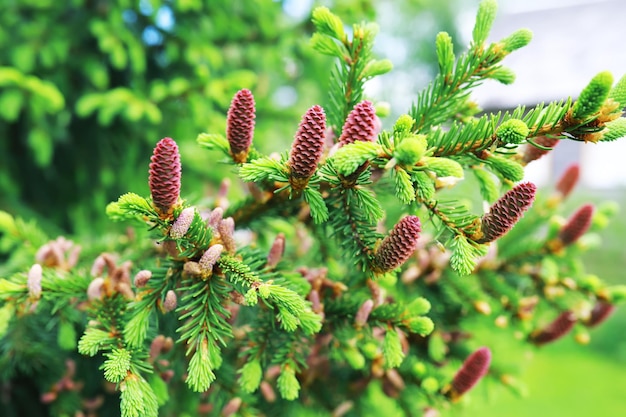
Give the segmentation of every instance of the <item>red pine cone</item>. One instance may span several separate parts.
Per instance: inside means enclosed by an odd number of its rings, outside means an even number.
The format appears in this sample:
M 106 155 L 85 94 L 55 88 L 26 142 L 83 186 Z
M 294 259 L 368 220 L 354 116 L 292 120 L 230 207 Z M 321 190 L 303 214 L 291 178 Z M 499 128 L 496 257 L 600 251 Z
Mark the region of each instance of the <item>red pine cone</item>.
M 421 231 L 421 223 L 417 216 L 410 215 L 403 218 L 397 223 L 386 238 L 382 242 L 375 253 L 373 263 L 375 272 L 382 273 L 393 270 L 404 264 L 417 248 L 419 235 Z
M 533 183 L 528 182 L 519 184 L 505 194 L 491 207 L 490 211 L 483 216 L 481 221 L 483 236 L 478 242 L 481 243 L 491 242 L 502 236 L 512 228 L 522 215 L 531 205 L 534 200 L 536 191 L 536 187 Z
M 539 159 L 548 153 L 549 151 L 541 149 L 529 143 L 523 149 L 523 155 L 522 153 L 523 161 L 526 163 Z M 534 142 L 544 147 L 553 148 L 559 143 L 559 139 L 547 137 L 548 136 L 541 136 L 534 139 Z
M 569 311 L 565 311 L 558 316 L 555 320 L 543 329 L 531 336 L 531 341 L 536 345 L 543 345 L 555 341 L 564 336 L 571 331 L 577 321 L 575 315 Z
M 589 229 L 594 211 L 594 207 L 590 204 L 586 204 L 577 210 L 568 220 L 566 224 L 559 232 L 559 238 L 563 245 L 567 246 L 575 242 Z
M 324 138 L 326 126 L 326 117 L 323 109 L 319 105 L 315 105 L 308 110 L 303 117 L 296 133 L 294 142 L 293 142 L 288 163 L 291 169 L 291 177 L 297 179 L 307 179 L 311 177 L 315 171 L 322 155 L 324 144 Z
M 368 141 L 372 142 L 376 140 L 377 132 L 377 124 L 375 110 L 371 102 L 366 100 L 364 100 L 355 105 L 353 109 L 349 114 L 343 126 L 341 135 L 339 139 L 340 147 L 357 141 Z
M 586 323 L 587 327 L 594 327 L 600 324 L 606 320 L 613 313 L 615 309 L 614 305 L 606 301 L 600 300 L 596 304 L 593 308 L 590 316 Z
M 491 351 L 486 347 L 481 347 L 470 355 L 464 362 L 462 366 L 455 376 L 452 382 L 452 396 L 456 399 L 473 388 L 487 373 L 491 362 Z
M 181 168 L 179 151 L 176 143 L 173 139 L 166 137 L 159 141 L 154 149 L 149 168 L 149 186 L 154 205 L 162 212 L 168 213 L 173 206 L 177 203 L 180 194 L 181 178 Z
M 561 195 L 564 198 L 568 196 L 577 183 L 580 175 L 580 168 L 578 164 L 571 164 L 566 170 L 560 178 L 556 185 L 556 189 Z
M 236 93 L 231 102 L 227 115 L 227 120 L 226 133 L 233 159 L 238 163 L 242 163 L 246 161 L 249 148 L 252 142 L 255 123 L 255 102 L 252 93 L 247 89 L 242 89 Z

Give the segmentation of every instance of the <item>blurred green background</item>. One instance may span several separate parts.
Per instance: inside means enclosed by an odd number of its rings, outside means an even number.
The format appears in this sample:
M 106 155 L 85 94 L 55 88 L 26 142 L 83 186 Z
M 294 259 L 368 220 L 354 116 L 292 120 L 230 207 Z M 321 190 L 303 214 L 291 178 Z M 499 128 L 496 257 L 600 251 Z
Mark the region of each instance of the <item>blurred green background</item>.
M 330 61 L 313 53 L 307 43 L 311 33 L 310 10 L 314 5 L 326 4 L 346 22 L 377 19 L 381 26 L 378 54 L 397 63 L 397 69 L 367 90 L 373 100 L 389 100 L 393 116 L 405 112 L 418 89 L 427 83 L 435 68 L 434 37 L 439 30 L 448 31 L 459 45 L 468 20 L 472 20 L 478 0 L 340 0 L 320 2 L 293 0 L 206 0 L 4 0 L 0 2 L 0 209 L 37 222 L 51 235 L 69 233 L 89 239 L 116 228 L 104 215 L 104 206 L 128 190 L 147 195 L 147 162 L 154 144 L 163 136 L 171 136 L 180 144 L 183 162 L 183 194 L 196 201 L 212 197 L 224 172 L 208 152 L 199 151 L 194 141 L 199 132 L 224 132 L 226 110 L 234 93 L 243 87 L 253 90 L 257 104 L 256 146 L 266 152 L 283 150 L 292 138 L 301 114 L 314 103 L 325 104 Z M 604 326 L 593 331 L 590 346 L 582 347 L 568 340 L 538 350 L 527 368 L 528 398 L 520 399 L 500 388 L 483 386 L 463 401 L 467 405 L 443 412 L 450 416 L 614 416 L 626 414 L 626 311 L 619 311 Z M 626 219 L 619 215 L 604 233 L 604 244 L 588 256 L 588 269 L 612 283 L 624 282 Z M 600 191 L 579 189 L 575 203 L 611 199 L 626 204 L 626 192 L 617 189 Z
M 461 401 L 464 406 L 451 408 L 442 413 L 442 417 L 494 417 L 498 416 L 517 417 L 546 416 L 562 417 L 605 416 L 620 416 L 626 414 L 626 308 L 617 310 L 603 325 L 591 330 L 591 342 L 584 346 L 575 342 L 573 335 L 536 349 L 531 357 L 518 358 L 526 367 L 522 377 L 525 387 L 525 395 L 520 396 L 491 381 L 485 381 Z M 625 283 L 624 272 L 626 264 L 626 248 L 624 244 L 626 233 L 626 220 L 622 214 L 615 217 L 608 228 L 601 232 L 602 242 L 601 246 L 585 254 L 586 269 L 610 283 Z M 622 189 L 598 190 L 578 188 L 568 203 L 565 212 L 571 213 L 580 205 L 590 202 L 599 203 L 610 200 L 618 203 L 622 209 L 626 206 L 626 191 Z M 494 355 L 505 355 L 508 353 L 494 351 Z

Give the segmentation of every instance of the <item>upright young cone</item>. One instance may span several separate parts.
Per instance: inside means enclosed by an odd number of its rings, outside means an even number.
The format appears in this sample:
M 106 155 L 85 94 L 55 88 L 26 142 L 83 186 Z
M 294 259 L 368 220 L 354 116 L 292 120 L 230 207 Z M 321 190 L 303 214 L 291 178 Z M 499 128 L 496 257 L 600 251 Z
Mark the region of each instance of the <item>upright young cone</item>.
M 576 322 L 576 318 L 574 314 L 568 310 L 559 315 L 556 319 L 547 326 L 531 335 L 530 340 L 536 345 L 540 346 L 557 340 L 564 336 L 572 330 Z
M 301 190 L 305 188 L 308 183 L 308 179 L 313 175 L 321 158 L 324 145 L 324 138 L 326 126 L 326 117 L 322 107 L 315 105 L 308 110 L 303 117 L 296 133 L 294 141 L 292 145 L 288 164 L 290 168 L 290 182 L 293 188 L 297 190 Z
M 285 247 L 285 237 L 284 233 L 279 233 L 276 237 L 272 245 L 268 254 L 266 267 L 270 268 L 274 268 L 280 261 L 284 253 Z
M 236 93 L 231 102 L 227 115 L 226 137 L 229 143 L 232 156 L 234 161 L 238 163 L 246 162 L 249 149 L 253 138 L 255 122 L 255 102 L 252 93 L 246 89 L 242 89 Z
M 374 255 L 373 264 L 373 270 L 378 273 L 382 273 L 390 271 L 397 268 L 407 261 L 417 248 L 419 235 L 421 231 L 421 224 L 418 216 L 409 215 L 400 220 L 394 227 L 389 234 L 381 243 Z
M 492 242 L 502 236 L 512 228 L 522 215 L 531 205 L 535 198 L 536 186 L 529 182 L 525 182 L 517 185 L 502 196 L 481 219 L 481 227 L 483 235 L 478 241 L 480 243 Z
M 565 225 L 559 232 L 558 236 L 561 243 L 565 246 L 569 245 L 575 242 L 589 229 L 594 211 L 594 207 L 590 204 L 586 204 L 580 208 L 570 217 Z
M 34 264 L 30 269 L 28 273 L 27 284 L 28 291 L 31 298 L 35 299 L 39 299 L 41 296 L 42 288 L 41 284 L 43 276 L 43 272 L 42 268 L 40 264 Z
M 486 347 L 481 347 L 470 355 L 464 362 L 462 366 L 453 379 L 449 393 L 449 396 L 455 400 L 473 388 L 487 373 L 491 362 L 491 351 Z
M 578 164 L 574 163 L 567 168 L 558 181 L 555 187 L 556 189 L 562 197 L 562 198 L 566 198 L 571 192 L 578 182 L 580 175 L 580 168 Z
M 170 237 L 173 239 L 180 239 L 185 236 L 185 235 L 189 229 L 192 222 L 195 216 L 195 207 L 188 207 L 183 210 L 175 221 L 172 225 L 170 232 Z
M 149 168 L 149 186 L 154 206 L 163 213 L 169 213 L 173 206 L 177 203 L 180 194 L 181 178 L 181 168 L 179 151 L 176 143 L 173 139 L 166 137 L 158 142 L 154 149 Z
M 375 109 L 370 101 L 365 100 L 358 103 L 349 114 L 343 126 L 341 135 L 339 139 L 340 147 L 357 141 L 368 141 L 372 142 L 376 140 L 377 132 L 377 125 Z

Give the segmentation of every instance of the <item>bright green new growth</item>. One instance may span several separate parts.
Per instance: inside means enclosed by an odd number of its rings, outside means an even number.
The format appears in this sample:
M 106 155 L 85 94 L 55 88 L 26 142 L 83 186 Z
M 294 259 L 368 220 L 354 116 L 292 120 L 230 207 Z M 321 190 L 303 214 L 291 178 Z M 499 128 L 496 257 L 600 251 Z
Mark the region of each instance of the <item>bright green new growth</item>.
M 294 400 L 298 397 L 300 389 L 300 384 L 297 378 L 296 378 L 294 369 L 291 366 L 287 365 L 282 367 L 280 374 L 277 380 L 277 387 L 282 397 L 287 400 Z
M 486 170 L 482 169 L 474 169 L 472 171 L 476 179 L 477 179 L 481 194 L 484 200 L 490 203 L 495 202 L 499 198 L 500 194 L 498 185 L 494 176 Z
M 515 73 L 510 68 L 501 66 L 496 68 L 489 74 L 489 78 L 493 79 L 505 85 L 511 84 L 515 81 L 516 77 Z
M 349 175 L 356 171 L 359 167 L 369 160 L 375 158 L 382 149 L 379 144 L 372 142 L 358 141 L 344 146 L 337 151 L 332 157 L 333 162 L 338 172 L 343 175 Z
M 131 353 L 125 349 L 113 349 L 112 352 L 105 355 L 108 359 L 104 363 L 102 367 L 104 370 L 104 376 L 107 381 L 114 383 L 118 383 L 125 379 L 131 366 Z
M 437 34 L 435 45 L 436 43 L 436 50 L 438 61 L 440 74 L 447 75 L 452 73 L 454 65 L 454 47 L 450 35 L 446 32 L 441 32 Z
M 401 139 L 400 143 L 396 145 L 393 155 L 399 164 L 407 167 L 415 165 L 424 155 L 428 146 L 426 136 L 422 135 L 407 135 Z
M 623 108 L 626 104 L 626 75 L 622 76 L 611 90 L 608 96 L 608 98 L 613 100 L 619 104 L 620 108 Z
M 450 177 L 463 178 L 464 174 L 463 166 L 458 162 L 452 159 L 440 157 L 424 157 L 420 159 L 424 164 L 427 170 L 434 172 L 437 177 Z
M 519 163 L 501 156 L 495 155 L 490 155 L 485 161 L 495 173 L 499 175 L 502 179 L 507 180 L 513 182 L 517 182 L 522 180 L 524 176 L 524 169 Z
M 506 144 L 519 144 L 526 139 L 529 133 L 529 129 L 527 125 L 521 120 L 515 119 L 510 119 L 500 125 L 496 131 L 496 135 L 500 141 Z
M 393 128 L 394 138 L 402 138 L 412 131 L 415 121 L 411 116 L 407 114 L 402 114 L 396 121 Z
M 129 374 L 120 385 L 120 405 L 122 417 L 133 417 L 158 416 L 158 401 L 147 381 L 140 376 L 135 374 Z
M 501 46 L 502 44 L 502 49 L 508 53 L 510 53 L 525 46 L 529 44 L 532 39 L 533 35 L 531 31 L 527 29 L 519 29 L 512 34 L 505 38 L 500 41 Z
M 394 177 L 395 191 L 396 195 L 402 203 L 407 204 L 415 200 L 416 196 L 415 190 L 413 186 L 412 179 L 409 173 L 402 169 L 396 169 L 394 172 Z
M 385 74 L 389 72 L 393 69 L 393 64 L 390 60 L 386 59 L 380 60 L 371 60 L 365 67 L 361 76 L 365 79 L 370 79 L 379 75 Z
M 334 14 L 326 7 L 318 7 L 313 11 L 312 18 L 313 23 L 320 34 L 326 35 L 343 42 L 345 39 L 345 35 L 343 23 L 339 17 Z
M 613 141 L 621 138 L 626 137 L 626 118 L 620 118 L 606 124 L 607 132 L 602 136 L 602 141 Z
M 497 10 L 497 2 L 494 0 L 484 0 L 479 4 L 479 8 L 477 13 L 476 22 L 472 33 L 472 37 L 474 45 L 481 46 L 486 41 L 496 16 Z
M 240 376 L 239 381 L 243 390 L 246 392 L 251 393 L 255 391 L 259 386 L 261 382 L 263 374 L 261 364 L 259 360 L 255 358 L 248 361 L 239 371 Z
M 385 360 L 385 366 L 388 368 L 395 368 L 401 365 L 404 359 L 404 355 L 402 351 L 402 346 L 399 337 L 398 332 L 394 329 L 386 329 L 382 349 L 383 356 Z
M 592 116 L 599 111 L 609 94 L 613 81 L 613 75 L 609 72 L 605 71 L 594 76 L 588 85 L 583 90 L 574 105 L 572 111 L 572 117 L 576 120 L 584 120 Z

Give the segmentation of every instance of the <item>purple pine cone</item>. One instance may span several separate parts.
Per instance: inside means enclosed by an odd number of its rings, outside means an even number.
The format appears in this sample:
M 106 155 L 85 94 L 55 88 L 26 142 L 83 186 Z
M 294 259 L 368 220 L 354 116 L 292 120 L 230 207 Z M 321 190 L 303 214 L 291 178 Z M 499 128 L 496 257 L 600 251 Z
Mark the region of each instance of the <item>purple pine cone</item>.
M 594 327 L 600 324 L 606 320 L 615 310 L 615 306 L 612 304 L 602 300 L 599 300 L 593 308 L 591 312 L 589 319 L 584 323 L 589 327 Z
M 536 186 L 529 182 L 525 182 L 517 185 L 502 196 L 481 219 L 481 223 L 483 235 L 478 241 L 480 243 L 492 242 L 502 236 L 507 232 L 515 225 L 522 215 L 532 204 L 534 200 L 536 191 Z
M 292 180 L 294 188 L 303 189 L 308 181 L 299 181 L 298 180 L 308 180 L 314 173 L 321 158 L 324 146 L 324 138 L 326 126 L 326 117 L 322 107 L 315 105 L 308 110 L 303 117 L 296 133 L 294 141 L 291 148 L 290 157 L 288 163 L 290 167 Z M 305 185 L 297 186 L 301 182 Z
M 247 89 L 242 89 L 236 93 L 232 100 L 227 115 L 227 120 L 226 133 L 232 155 L 235 162 L 240 163 L 246 162 L 249 149 L 253 138 L 255 122 L 255 102 L 252 93 Z
M 374 107 L 370 101 L 365 100 L 358 103 L 349 114 L 342 128 L 342 132 L 339 139 L 340 147 L 357 141 L 368 141 L 372 142 L 376 140 L 377 134 L 377 118 Z
M 174 205 L 178 202 L 180 193 L 181 179 L 181 167 L 179 151 L 176 142 L 172 139 L 166 137 L 158 142 L 154 150 L 149 167 L 149 185 L 151 194 L 155 207 L 164 213 L 169 213 Z
M 387 272 L 397 268 L 407 261 L 417 248 L 419 235 L 421 231 L 421 223 L 417 216 L 410 215 L 403 218 L 397 223 L 386 238 L 382 242 L 376 251 L 373 261 L 373 268 L 374 272 L 381 273 Z
M 451 393 L 454 398 L 458 398 L 471 389 L 484 377 L 488 371 L 491 361 L 491 351 L 486 347 L 481 347 L 470 355 L 464 362 L 462 366 L 455 376 L 452 382 L 452 388 Z
M 536 345 L 543 345 L 557 340 L 564 336 L 571 331 L 577 321 L 575 315 L 569 311 L 565 311 L 559 315 L 556 319 L 547 326 L 531 336 L 531 341 Z
M 580 175 L 580 169 L 579 165 L 575 163 L 569 166 L 560 178 L 556 185 L 556 190 L 560 193 L 563 198 L 567 197 L 571 192 L 577 183 Z
M 566 246 L 575 242 L 589 229 L 594 211 L 594 207 L 590 204 L 586 204 L 580 208 L 570 217 L 565 225 L 559 232 L 559 238 L 563 245 Z

